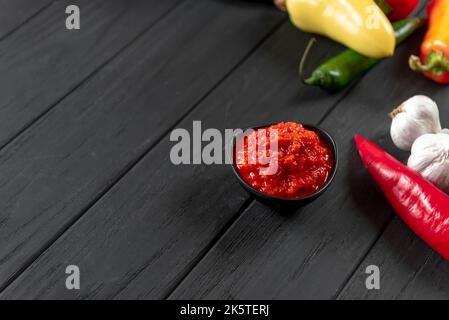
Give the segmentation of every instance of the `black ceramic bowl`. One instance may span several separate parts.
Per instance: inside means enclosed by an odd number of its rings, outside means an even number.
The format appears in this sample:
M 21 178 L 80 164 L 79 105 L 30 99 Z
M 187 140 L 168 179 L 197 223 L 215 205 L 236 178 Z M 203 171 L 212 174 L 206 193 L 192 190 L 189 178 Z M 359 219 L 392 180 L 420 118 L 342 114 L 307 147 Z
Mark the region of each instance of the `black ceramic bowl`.
M 314 193 L 305 197 L 295 198 L 285 198 L 269 195 L 261 192 L 255 189 L 244 180 L 240 175 L 236 167 L 235 161 L 232 162 L 232 170 L 240 183 L 248 192 L 256 197 L 260 201 L 271 205 L 282 206 L 302 206 L 307 204 L 321 196 L 327 189 L 333 180 L 338 166 L 338 159 L 337 146 L 335 141 L 327 131 L 317 126 L 308 124 L 302 124 L 304 128 L 315 132 L 320 135 L 328 145 L 332 151 L 334 159 L 334 166 L 326 183 L 318 190 Z M 238 135 L 233 139 L 232 154 L 233 160 L 235 156 L 235 141 L 242 135 Z M 255 130 L 268 127 L 275 124 L 269 124 L 267 125 L 251 128 Z

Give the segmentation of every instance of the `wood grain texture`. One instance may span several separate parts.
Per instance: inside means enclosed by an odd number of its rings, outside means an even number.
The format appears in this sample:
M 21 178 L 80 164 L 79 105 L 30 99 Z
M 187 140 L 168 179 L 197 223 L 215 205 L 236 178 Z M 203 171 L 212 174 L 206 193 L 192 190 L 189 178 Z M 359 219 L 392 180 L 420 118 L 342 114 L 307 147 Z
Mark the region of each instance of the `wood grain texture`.
M 361 299 L 448 298 L 448 265 L 394 217 L 388 205 L 361 165 L 351 140 L 355 131 L 375 141 L 401 160 L 407 156 L 393 147 L 388 134 L 389 121 L 386 115 L 396 105 L 414 93 L 429 94 L 443 107 L 449 97 L 442 88 L 409 71 L 406 64 L 408 53 L 418 51 L 419 36 L 404 46 L 395 57 L 379 65 L 352 90 L 333 95 L 299 85 L 295 69 L 307 37 L 286 24 L 259 46 L 283 18 L 268 8 L 211 0 L 185 3 L 79 89 L 71 87 L 72 94 L 0 153 L 0 240 L 4 247 L 0 249 L 0 288 L 28 267 L 0 296 L 4 299 L 21 298 L 214 298 L 307 299 L 320 298 Z M 314 203 L 295 212 L 284 212 L 252 201 L 239 187 L 227 166 L 173 166 L 169 161 L 170 143 L 166 134 L 171 127 L 186 115 L 178 126 L 191 130 L 192 120 L 202 120 L 203 128 L 234 128 L 287 120 L 320 123 L 336 136 L 340 149 L 340 170 L 330 190 Z M 70 263 L 81 267 L 81 291 L 66 291 L 64 269 Z M 381 291 L 366 291 L 364 269 L 370 263 L 381 267 Z M 338 46 L 321 40 L 309 64 L 315 65 Z M 449 119 L 449 109 L 442 107 L 442 119 Z M 86 59 L 86 55 L 71 67 L 79 67 Z
M 224 229 L 249 197 L 238 185 L 229 168 L 223 165 L 205 166 L 173 166 L 169 159 L 170 149 L 173 145 L 166 136 L 140 163 L 113 188 L 2 294 L 2 298 L 144 298 L 165 298 L 177 284 L 209 248 L 211 242 Z M 308 122 L 317 122 L 345 94 L 328 95 L 315 88 L 301 86 L 298 81 L 296 70 L 300 53 L 309 37 L 296 30 L 289 24 L 285 24 L 239 68 L 206 98 L 179 126 L 191 130 L 192 120 L 201 120 L 204 128 L 234 128 L 287 119 Z M 62 274 L 67 263 L 79 264 L 83 274 L 83 287 L 76 292 L 65 290 Z M 328 54 L 337 49 L 336 45 L 324 40 L 321 44 Z M 311 57 L 311 64 L 315 64 L 324 58 L 321 53 Z
M 49 0 L 0 0 L 0 41 L 5 38 L 9 35 L 14 32 L 30 19 L 31 19 L 42 10 L 46 8 L 53 1 Z
M 414 48 L 419 48 L 420 36 L 415 36 L 398 50 L 394 57 L 383 62 L 357 84 L 322 123 L 334 135 L 339 147 L 339 169 L 333 184 L 319 200 L 293 213 L 271 209 L 256 203 L 245 212 L 175 291 L 171 298 L 198 298 L 205 299 L 224 298 L 247 299 L 334 299 L 391 218 L 391 210 L 364 170 L 354 147 L 353 134 L 359 133 L 375 141 L 396 155 L 400 155 L 392 146 L 389 137 L 389 119 L 387 115 L 393 108 L 411 95 L 418 93 L 435 95 L 442 88 L 409 71 L 406 60 Z
M 124 0 L 100 1 L 82 0 L 74 2 L 63 0 L 57 1 L 0 43 L 0 108 L 0 147 L 9 141 L 65 96 L 134 39 L 138 35 L 155 22 L 177 3 L 177 0 L 157 1 L 134 0 L 130 1 Z M 65 26 L 65 7 L 74 3 L 81 7 L 81 30 L 67 30 Z
M 105 191 L 185 113 L 186 113 L 277 25 L 283 20 L 284 16 L 265 6 L 255 8 L 251 6 L 229 5 L 222 1 L 185 1 L 96 75 L 68 97 L 31 128 L 0 152 L 0 227 L 1 243 L 6 244 L 0 248 L 0 281 L 4 283 L 29 262 L 76 220 Z M 111 235 L 117 234 L 126 220 L 132 218 L 133 211 L 127 211 L 124 217 L 112 213 L 111 219 L 120 223 L 103 233 L 80 234 L 82 239 L 101 235 L 100 243 L 107 245 L 111 239 Z M 136 186 L 142 186 L 144 190 L 155 183 L 167 181 L 158 176 L 155 180 L 136 182 Z M 107 259 L 93 260 L 94 265 L 112 269 Z M 133 193 L 126 197 L 129 201 L 143 201 Z M 143 247 L 135 247 L 134 253 L 141 255 L 147 250 Z M 43 292 L 35 291 L 25 294 L 46 296 Z M 103 220 L 93 228 L 108 225 L 107 220 Z M 147 236 L 147 230 L 141 230 L 140 237 Z M 119 279 L 112 279 L 112 286 L 120 283 Z M 154 165 L 155 173 L 165 175 Z M 98 287 L 87 292 L 94 295 Z M 188 207 L 191 198 L 183 205 Z M 172 209 L 182 211 L 182 207 Z M 112 207 L 105 212 L 111 213 Z M 117 207 L 119 213 L 125 213 Z M 117 292 L 110 290 L 108 294 Z
M 395 217 L 393 221 L 372 250 L 364 260 L 340 295 L 339 299 L 432 299 L 449 300 L 449 263 L 433 251 L 410 230 L 399 218 Z M 375 265 L 379 267 L 380 273 L 380 290 L 367 290 L 365 284 L 367 276 L 364 271 L 368 265 Z

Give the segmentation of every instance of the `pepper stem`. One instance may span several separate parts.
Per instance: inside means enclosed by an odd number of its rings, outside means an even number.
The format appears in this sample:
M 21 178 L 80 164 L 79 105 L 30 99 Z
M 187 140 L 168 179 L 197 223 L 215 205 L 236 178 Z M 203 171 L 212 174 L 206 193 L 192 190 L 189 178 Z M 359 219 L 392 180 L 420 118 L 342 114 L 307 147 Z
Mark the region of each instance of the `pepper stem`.
M 309 84 L 314 84 L 313 77 L 306 79 L 304 73 L 304 67 L 307 59 L 311 50 L 311 49 L 316 42 L 316 38 L 311 38 L 308 43 L 304 52 L 301 58 L 300 64 L 299 67 L 299 74 L 300 78 L 304 83 Z
M 420 58 L 412 54 L 409 59 L 409 65 L 412 70 L 420 73 L 431 72 L 435 75 L 438 76 L 444 73 L 449 72 L 449 61 L 447 57 L 441 52 L 434 51 L 428 55 L 424 64 L 421 63 Z

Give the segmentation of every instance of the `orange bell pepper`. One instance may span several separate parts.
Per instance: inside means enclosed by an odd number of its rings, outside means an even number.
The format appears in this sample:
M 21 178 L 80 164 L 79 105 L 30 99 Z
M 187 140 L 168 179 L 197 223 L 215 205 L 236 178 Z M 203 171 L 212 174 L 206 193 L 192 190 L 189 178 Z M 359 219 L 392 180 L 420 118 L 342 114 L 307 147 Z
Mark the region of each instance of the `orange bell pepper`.
M 429 28 L 421 47 L 421 54 L 420 58 L 413 55 L 410 58 L 409 63 L 412 70 L 423 73 L 427 77 L 438 83 L 449 84 L 449 0 L 432 0 L 428 6 Z

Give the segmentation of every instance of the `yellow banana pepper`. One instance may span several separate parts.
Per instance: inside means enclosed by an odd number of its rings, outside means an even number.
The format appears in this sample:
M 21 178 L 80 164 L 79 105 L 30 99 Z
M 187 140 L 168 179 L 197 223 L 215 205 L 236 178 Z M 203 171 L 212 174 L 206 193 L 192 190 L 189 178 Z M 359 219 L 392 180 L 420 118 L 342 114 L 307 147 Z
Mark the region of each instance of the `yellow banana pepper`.
M 376 58 L 381 58 L 393 55 L 396 43 L 394 30 L 389 20 L 373 0 L 286 0 L 285 4 L 291 20 L 293 24 L 304 31 L 323 35 L 335 40 L 360 53 L 366 56 Z

